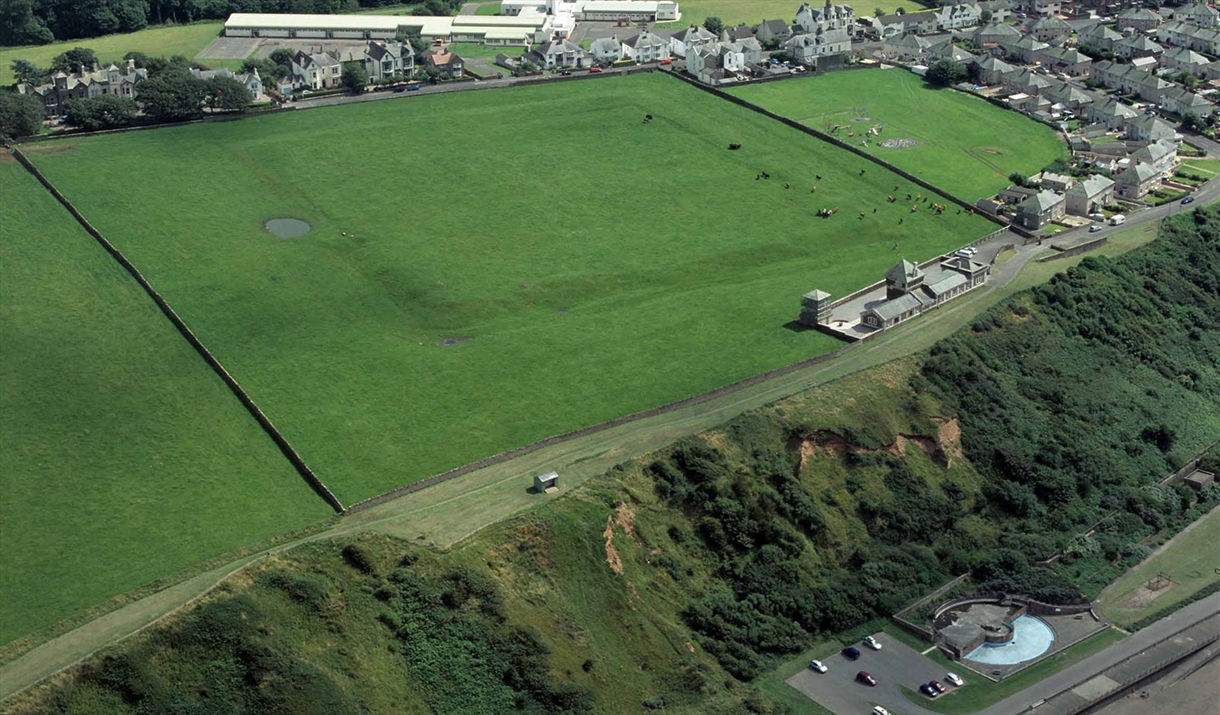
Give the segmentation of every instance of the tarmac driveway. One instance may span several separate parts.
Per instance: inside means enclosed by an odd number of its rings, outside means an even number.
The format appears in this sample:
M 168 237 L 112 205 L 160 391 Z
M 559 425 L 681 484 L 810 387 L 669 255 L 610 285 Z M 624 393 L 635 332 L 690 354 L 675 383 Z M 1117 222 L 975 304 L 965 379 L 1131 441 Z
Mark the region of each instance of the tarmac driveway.
M 873 706 L 879 704 L 891 712 L 906 715 L 936 715 L 910 702 L 900 689 L 901 685 L 916 691 L 919 685 L 935 679 L 950 689 L 954 688 L 944 681 L 945 671 L 939 664 L 884 633 L 877 633 L 873 635 L 883 646 L 882 651 L 874 651 L 861 644 L 856 644 L 862 654 L 858 660 L 850 661 L 838 653 L 822 661 L 830 670 L 823 674 L 807 669 L 788 679 L 787 683 L 831 711 L 843 715 L 864 715 L 871 712 Z M 859 671 L 869 672 L 879 683 L 873 687 L 856 682 L 855 677 Z

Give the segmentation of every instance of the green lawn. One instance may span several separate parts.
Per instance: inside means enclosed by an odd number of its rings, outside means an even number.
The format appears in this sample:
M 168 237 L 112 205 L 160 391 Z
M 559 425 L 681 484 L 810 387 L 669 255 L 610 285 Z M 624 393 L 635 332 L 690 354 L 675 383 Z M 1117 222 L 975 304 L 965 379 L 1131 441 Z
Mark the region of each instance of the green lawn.
M 1200 172 L 1213 175 L 1220 173 L 1220 160 L 1202 158 L 1194 159 L 1183 159 L 1183 167 Z
M 910 689 L 903 688 L 904 692 L 911 701 L 926 709 L 949 715 L 966 715 L 980 711 L 1034 684 L 1067 667 L 1101 651 L 1124 638 L 1122 633 L 1114 629 L 1107 629 L 998 683 L 993 682 L 952 662 L 937 649 L 927 656 L 966 678 L 967 684 L 960 688 L 954 688 L 944 695 L 932 700 Z
M 881 135 L 869 138 L 866 150 L 970 202 L 1008 186 L 1007 176 L 1015 171 L 1031 175 L 1057 158 L 1068 154 L 1053 130 L 1015 112 L 996 107 L 981 99 L 946 89 L 928 89 L 921 78 L 902 69 L 840 71 L 823 76 L 733 88 L 730 92 L 767 109 L 820 130 L 839 125 L 838 138 L 858 146 L 871 126 L 880 125 Z M 888 149 L 878 144 L 889 139 L 913 139 L 918 143 L 913 147 Z
M 500 11 L 500 4 L 498 3 L 482 4 L 476 8 L 475 14 L 482 16 L 491 16 L 498 15 Z
M 0 643 L 7 643 L 136 587 L 204 560 L 326 517 L 331 511 L 306 485 L 234 397 L 132 280 L 23 168 L 6 155 L 0 162 L 0 192 L 5 198 L 0 214 L 0 307 L 0 519 L 3 542 L 0 559 Z
M 681 21 L 677 23 L 663 23 L 656 25 L 661 28 L 672 28 L 688 26 L 692 24 L 702 24 L 707 17 L 716 16 L 729 25 L 747 24 L 753 26 L 765 19 L 780 19 L 792 23 L 800 4 L 781 0 L 694 0 L 690 2 L 684 1 L 680 4 Z M 900 0 L 874 0 L 866 3 L 846 3 L 853 6 L 857 15 L 873 15 L 877 7 L 892 15 L 900 7 L 912 13 L 925 9 L 917 3 Z
M 1180 535 L 1160 553 L 1146 560 L 1130 570 L 1105 591 L 1101 605 L 1106 616 L 1119 625 L 1126 625 L 1139 620 L 1159 610 L 1183 601 L 1204 587 L 1220 579 L 1220 554 L 1215 546 L 1220 543 L 1220 511 L 1214 511 L 1199 522 L 1190 531 Z M 1139 596 L 1142 586 L 1159 573 L 1165 573 L 1173 581 L 1173 585 L 1150 601 Z
M 218 36 L 223 25 L 221 22 L 204 22 L 188 25 L 166 25 L 131 33 L 53 43 L 45 45 L 12 47 L 0 49 L 0 86 L 14 82 L 10 66 L 14 59 L 24 59 L 44 68 L 49 66 L 53 57 L 75 47 L 84 47 L 94 49 L 101 63 L 119 62 L 128 51 L 138 51 L 153 55 L 182 55 L 192 58 Z M 204 61 L 210 65 L 222 66 L 226 61 Z
M 817 287 L 839 296 L 879 278 L 901 255 L 923 260 L 992 230 L 992 224 L 965 214 L 912 212 L 884 201 L 898 178 L 875 165 L 662 75 L 640 75 L 594 82 L 454 94 L 313 110 L 241 121 L 73 140 L 31 155 L 68 196 L 143 270 L 346 504 L 540 438 L 674 400 L 836 348 L 841 343 L 819 333 L 784 328 L 798 316 L 800 294 Z M 315 230 L 300 240 L 277 240 L 262 230 L 264 220 L 278 215 L 306 219 Z M 841 210 L 829 220 L 814 216 L 824 206 Z M 807 189 L 823 173 L 816 196 Z
M 525 47 L 486 46 L 475 43 L 455 43 L 449 46 L 452 52 L 464 58 L 493 58 L 500 54 L 504 54 L 510 57 L 519 57 L 525 52 Z

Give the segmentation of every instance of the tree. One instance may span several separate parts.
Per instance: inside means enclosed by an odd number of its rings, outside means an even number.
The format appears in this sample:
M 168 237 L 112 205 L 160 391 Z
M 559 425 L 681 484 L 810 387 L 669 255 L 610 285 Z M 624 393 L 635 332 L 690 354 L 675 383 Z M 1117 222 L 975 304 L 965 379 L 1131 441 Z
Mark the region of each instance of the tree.
M 32 135 L 38 133 L 45 113 L 43 103 L 37 96 L 22 94 L 5 90 L 0 92 L 0 140 L 7 140 L 18 137 Z
M 887 13 L 885 9 L 879 7 L 874 9 L 874 16 L 878 18 L 886 16 Z
M 895 10 L 895 14 L 900 16 L 906 14 L 906 12 L 905 8 L 901 7 L 900 7 Z
M 36 15 L 34 0 L 1 0 L 0 5 L 0 46 L 36 45 L 52 42 L 55 38 L 43 19 Z
M 201 107 L 204 97 L 204 83 L 183 70 L 167 71 L 140 84 L 137 101 L 146 114 L 158 121 L 178 121 L 196 118 L 201 115 Z
M 268 58 L 263 59 L 250 59 L 244 60 L 241 66 L 240 71 L 244 73 L 252 73 L 256 71 L 263 80 L 268 83 L 272 80 L 281 80 L 287 77 L 290 69 L 273 61 Z
M 937 62 L 927 71 L 926 76 L 927 81 L 936 86 L 948 86 L 962 82 L 967 78 L 967 71 L 964 65 L 956 61 L 946 58 Z
M 68 123 L 87 131 L 93 131 L 116 128 L 129 125 L 135 117 L 137 108 L 133 99 L 109 94 L 92 99 L 81 99 L 69 100 L 66 104 L 66 118 Z
M 340 84 L 348 91 L 354 94 L 362 92 L 369 82 L 369 76 L 362 62 L 348 62 L 343 64 L 340 80 Z
M 720 34 L 725 28 L 723 21 L 717 16 L 709 16 L 704 20 L 703 25 L 704 28 L 713 34 L 719 36 Z
M 23 59 L 16 59 L 9 65 L 14 76 L 19 83 L 35 83 L 46 74 L 31 62 Z
M 290 71 L 295 54 L 293 51 L 286 49 L 277 49 L 270 54 L 269 59 L 278 65 L 284 67 L 286 71 Z
M 96 53 L 90 48 L 76 47 L 54 57 L 52 61 L 52 70 L 70 73 L 79 68 L 92 68 L 97 62 Z
M 980 14 L 980 23 L 985 25 L 991 22 L 993 15 L 992 10 L 983 10 Z
M 244 84 L 231 77 L 216 76 L 203 82 L 203 103 L 214 112 L 227 111 L 242 111 L 253 101 L 253 97 Z
M 1018 187 L 1025 187 L 1029 179 L 1026 176 L 1018 172 L 1012 172 L 1007 178 L 1012 184 Z

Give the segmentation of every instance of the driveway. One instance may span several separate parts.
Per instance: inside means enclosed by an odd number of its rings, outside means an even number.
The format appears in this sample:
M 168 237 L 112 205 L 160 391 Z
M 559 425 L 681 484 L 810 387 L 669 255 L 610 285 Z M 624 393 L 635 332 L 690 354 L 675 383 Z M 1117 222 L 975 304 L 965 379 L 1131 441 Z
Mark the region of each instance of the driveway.
M 952 689 L 944 680 L 946 672 L 939 664 L 884 633 L 873 634 L 883 647 L 882 651 L 874 651 L 860 644 L 861 658 L 852 662 L 839 653 L 822 661 L 830 668 L 827 673 L 819 673 L 806 669 L 790 678 L 786 682 L 827 709 L 843 715 L 863 715 L 870 712 L 874 705 L 881 705 L 890 711 L 907 715 L 936 715 L 910 702 L 901 690 L 902 685 L 916 691 L 921 684 L 934 679 Z M 855 677 L 859 671 L 866 671 L 877 679 L 879 685 L 872 687 L 856 682 Z

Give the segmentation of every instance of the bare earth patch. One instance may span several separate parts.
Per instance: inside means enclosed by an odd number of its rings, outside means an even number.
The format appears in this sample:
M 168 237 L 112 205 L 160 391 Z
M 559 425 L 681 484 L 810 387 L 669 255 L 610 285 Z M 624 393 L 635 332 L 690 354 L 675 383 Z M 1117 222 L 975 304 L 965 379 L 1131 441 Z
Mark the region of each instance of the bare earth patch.
M 1171 591 L 1176 584 L 1170 583 L 1168 586 L 1155 590 L 1149 588 L 1147 584 L 1141 586 L 1134 591 L 1121 598 L 1115 605 L 1118 610 L 1140 611 L 1146 608 L 1159 597 Z
M 940 449 L 947 459 L 947 466 L 952 466 L 955 460 L 961 460 L 964 456 L 961 445 L 961 433 L 959 421 L 956 417 L 947 421 L 939 422 L 937 439 Z
M 447 347 L 454 346 L 472 339 L 470 336 L 450 336 L 442 339 L 436 343 L 438 346 Z
M 888 139 L 880 142 L 880 146 L 891 149 L 898 149 L 911 148 L 917 145 L 917 141 L 905 138 L 898 138 L 894 139 Z

